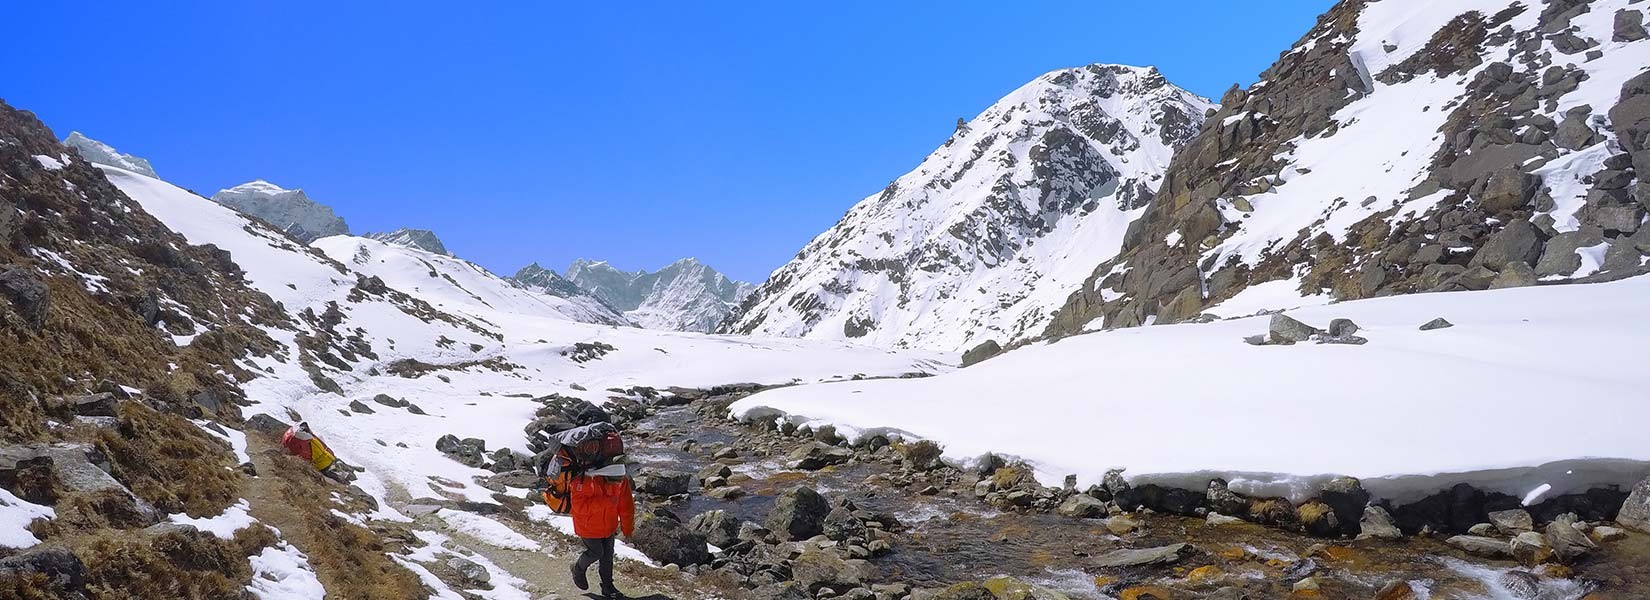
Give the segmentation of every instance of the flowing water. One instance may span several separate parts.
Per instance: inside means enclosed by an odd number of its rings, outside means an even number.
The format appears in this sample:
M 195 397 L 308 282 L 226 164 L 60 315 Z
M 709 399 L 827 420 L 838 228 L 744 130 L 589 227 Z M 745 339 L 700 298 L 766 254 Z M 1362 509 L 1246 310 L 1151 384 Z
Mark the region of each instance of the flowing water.
M 1394 542 L 1326 540 L 1245 523 L 1211 527 L 1200 519 L 1163 515 L 1135 516 L 1145 527 L 1123 538 L 1112 534 L 1101 520 L 993 510 L 960 488 L 929 495 L 877 482 L 899 468 L 886 462 L 858 462 L 811 472 L 785 469 L 781 456 L 751 456 L 757 433 L 721 419 L 704 418 L 686 406 L 659 410 L 637 425 L 630 458 L 644 467 L 695 473 L 712 462 L 710 449 L 729 446 L 739 451 L 733 481 L 750 493 L 735 500 L 716 500 L 695 492 L 684 502 L 670 506 L 684 521 L 699 513 L 719 508 L 745 521 L 762 522 L 777 495 L 795 486 L 809 486 L 833 500 L 846 496 L 862 509 L 895 515 L 907 528 L 896 536 L 891 554 L 871 560 L 881 580 L 930 587 L 1007 575 L 1067 593 L 1074 598 L 1110 598 L 1125 586 L 1155 585 L 1193 595 L 1233 584 L 1265 597 L 1287 597 L 1294 582 L 1311 573 L 1323 584 L 1324 597 L 1368 598 L 1394 579 L 1407 581 L 1420 598 L 1575 600 L 1600 587 L 1612 598 L 1650 598 L 1650 538 L 1636 536 L 1614 543 L 1581 567 L 1578 579 L 1540 578 L 1535 596 L 1515 596 L 1499 583 L 1517 564 L 1466 557 L 1443 544 L 1440 538 L 1411 538 Z M 1146 548 L 1184 542 L 1201 550 L 1171 567 L 1095 568 L 1091 558 L 1118 548 Z

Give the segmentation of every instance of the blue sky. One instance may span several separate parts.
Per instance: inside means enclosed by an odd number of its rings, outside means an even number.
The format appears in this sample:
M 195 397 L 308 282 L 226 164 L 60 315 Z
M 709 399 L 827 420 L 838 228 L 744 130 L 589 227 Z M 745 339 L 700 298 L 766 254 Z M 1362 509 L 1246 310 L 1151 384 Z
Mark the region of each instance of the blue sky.
M 655 268 L 690 255 L 738 278 L 759 281 L 858 201 L 913 167 L 949 135 L 958 117 L 972 117 L 1003 95 L 1048 70 L 1096 62 L 1157 65 L 1171 81 L 1215 99 L 1232 83 L 1248 84 L 1310 26 L 1331 0 L 1237 1 L 1139 2 L 548 2 L 206 2 L 136 3 L 24 2 L 10 8 L 0 46 L 0 98 L 36 113 L 62 137 L 74 129 L 151 160 L 163 178 L 205 194 L 257 177 L 297 188 L 334 207 L 358 233 L 407 226 L 434 229 L 454 252 L 505 275 L 534 260 L 559 270 L 578 257 L 605 259 L 624 269 Z

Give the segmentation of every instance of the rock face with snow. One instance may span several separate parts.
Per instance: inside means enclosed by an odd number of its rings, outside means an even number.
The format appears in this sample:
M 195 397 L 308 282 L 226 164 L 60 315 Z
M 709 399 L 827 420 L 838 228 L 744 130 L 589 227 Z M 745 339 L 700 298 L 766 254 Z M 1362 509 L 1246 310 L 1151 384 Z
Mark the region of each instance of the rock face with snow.
M 432 230 L 421 229 L 402 228 L 390 232 L 378 233 L 369 233 L 362 236 L 392 244 L 418 249 L 442 255 L 452 256 L 441 241 Z
M 1183 321 L 1268 282 L 1278 282 L 1243 299 L 1249 308 L 1286 308 L 1302 304 L 1420 292 L 1466 290 L 1621 277 L 1644 272 L 1650 229 L 1643 226 L 1650 196 L 1650 85 L 1650 41 L 1617 34 L 1618 15 L 1645 11 L 1625 0 L 1518 2 L 1512 0 L 1382 1 L 1341 1 L 1247 90 L 1232 88 L 1198 135 L 1171 163 L 1159 194 L 1129 229 L 1121 256 L 1101 263 L 1067 301 L 1047 334 L 1064 335 L 1090 329 Z
M 145 159 L 128 154 L 121 154 L 109 145 L 87 137 L 78 131 L 73 131 L 62 143 L 66 146 L 76 149 L 83 158 L 95 164 L 111 166 L 146 175 L 152 177 L 158 177 L 149 162 Z
M 852 208 L 838 223 L 805 246 L 792 261 L 775 271 L 725 328 L 730 332 L 841 339 L 889 347 L 918 347 L 960 351 L 992 339 L 1004 341 L 1039 332 L 1062 301 L 1083 281 L 1091 266 L 1117 253 L 1129 222 L 1152 200 L 1175 148 L 1196 134 L 1211 103 L 1168 82 L 1155 68 L 1095 65 L 1050 72 L 1023 86 L 964 124 L 917 168 Z
M 344 220 L 336 215 L 330 207 L 316 202 L 308 197 L 302 189 L 287 190 L 261 179 L 219 191 L 211 197 L 212 200 L 246 214 L 259 218 L 284 231 L 295 239 L 305 243 L 327 236 L 349 234 L 349 229 Z
M 534 263 L 520 269 L 510 280 L 515 284 L 540 293 L 580 302 L 605 313 L 605 321 L 614 324 L 633 324 L 621 312 L 590 292 L 561 276 L 552 270 Z
M 687 257 L 653 273 L 642 270 L 631 272 L 619 270 L 604 262 L 577 260 L 568 268 L 566 279 L 624 313 L 629 319 L 645 328 L 706 332 L 713 331 L 755 289 L 752 284 L 732 280 L 695 259 Z

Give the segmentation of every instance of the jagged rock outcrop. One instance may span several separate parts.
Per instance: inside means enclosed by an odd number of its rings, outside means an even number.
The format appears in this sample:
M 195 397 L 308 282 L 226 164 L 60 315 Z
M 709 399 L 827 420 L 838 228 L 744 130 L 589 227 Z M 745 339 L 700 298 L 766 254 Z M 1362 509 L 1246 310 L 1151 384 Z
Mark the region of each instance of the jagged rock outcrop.
M 418 249 L 437 254 L 452 256 L 441 241 L 432 230 L 421 229 L 402 228 L 389 232 L 363 234 L 363 237 L 397 245 Z
M 652 273 L 642 270 L 631 272 L 619 270 L 604 262 L 577 259 L 566 271 L 566 279 L 621 312 L 630 320 L 645 328 L 705 332 L 713 331 L 755 289 L 752 284 L 733 280 L 693 258 L 684 258 Z M 528 269 L 517 275 L 519 279 Z
M 121 154 L 111 146 L 90 138 L 77 131 L 73 131 L 62 143 L 66 146 L 74 149 L 84 158 L 92 163 L 124 169 L 151 177 L 159 177 L 146 159 L 128 154 Z
M 309 198 L 302 189 L 285 189 L 272 183 L 260 179 L 216 192 L 212 200 L 251 216 L 256 217 L 284 231 L 295 239 L 305 243 L 327 236 L 349 234 L 349 228 L 343 219 L 335 214 L 332 209 Z
M 813 240 L 763 284 L 724 331 L 848 340 L 889 347 L 919 347 L 961 352 L 992 338 L 1004 342 L 1040 332 L 1054 311 L 1088 274 L 1081 263 L 1106 261 L 1120 249 L 1126 226 L 1154 196 L 1174 149 L 1196 134 L 1211 103 L 1168 82 L 1156 69 L 1113 65 L 1094 65 L 1050 72 L 1017 89 L 962 126 L 918 167 L 852 208 L 837 224 Z
M 1469 290 L 1562 281 L 1588 281 L 1643 273 L 1650 237 L 1645 231 L 1645 169 L 1650 167 L 1650 75 L 1641 71 L 1650 56 L 1650 41 L 1612 41 L 1611 20 L 1588 12 L 1615 12 L 1623 2 L 1410 2 L 1342 0 L 1248 89 L 1232 88 L 1197 136 L 1172 160 L 1160 192 L 1126 236 L 1121 256 L 1101 263 L 1066 302 L 1045 334 L 1059 336 L 1091 329 L 1184 321 L 1260 283 L 1285 280 L 1303 296 L 1325 294 L 1344 300 L 1415 292 Z

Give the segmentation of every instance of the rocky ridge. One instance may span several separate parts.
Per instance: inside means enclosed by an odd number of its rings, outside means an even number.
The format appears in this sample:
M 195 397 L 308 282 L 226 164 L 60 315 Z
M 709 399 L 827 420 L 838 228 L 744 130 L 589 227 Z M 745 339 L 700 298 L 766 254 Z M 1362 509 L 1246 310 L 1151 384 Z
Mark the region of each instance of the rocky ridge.
M 388 243 L 417 249 L 441 255 L 452 256 L 441 241 L 433 231 L 422 229 L 403 228 L 388 232 L 363 234 L 363 237 Z
M 61 142 L 65 146 L 73 148 L 84 158 L 92 163 L 120 168 L 153 177 L 158 177 L 149 162 L 145 159 L 128 154 L 121 154 L 108 145 L 85 136 L 80 132 L 74 131 Z
M 1184 321 L 1263 282 L 1286 281 L 1302 296 L 1327 295 L 1338 300 L 1430 291 L 1472 290 L 1632 276 L 1645 271 L 1647 186 L 1639 175 L 1650 166 L 1645 139 L 1650 108 L 1650 46 L 1633 26 L 1645 10 L 1626 1 L 1556 0 L 1534 4 L 1484 0 L 1423 3 L 1347 0 L 1336 5 L 1249 89 L 1232 88 L 1198 134 L 1170 164 L 1160 193 L 1129 228 L 1120 257 L 1102 262 L 1066 302 L 1045 333 L 1058 336 L 1091 329 Z
M 624 313 L 627 318 L 641 326 L 652 329 L 705 332 L 713 331 L 754 288 L 753 284 L 732 280 L 694 258 L 684 258 L 654 272 L 642 270 L 631 272 L 620 270 L 603 261 L 577 260 L 567 269 L 565 279 Z M 517 274 L 518 280 L 525 274 L 530 277 L 542 277 L 544 269 L 531 270 L 536 264 Z
M 305 243 L 327 236 L 349 234 L 349 228 L 343 219 L 335 214 L 332 209 L 309 198 L 302 189 L 285 189 L 264 180 L 259 179 L 230 188 L 221 190 L 210 197 L 214 201 L 265 221 L 299 241 Z
M 1088 273 L 1083 263 L 1104 261 L 1118 251 L 1125 227 L 1155 195 L 1173 151 L 1197 132 L 1211 103 L 1170 83 L 1155 68 L 1091 65 L 1043 74 L 958 126 L 950 138 L 916 168 L 853 207 L 837 224 L 808 243 L 791 261 L 776 271 L 722 329 L 727 332 L 852 340 L 873 345 L 959 351 L 990 339 L 1002 342 L 1040 332 L 1055 309 Z

